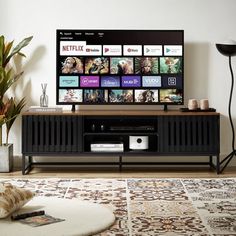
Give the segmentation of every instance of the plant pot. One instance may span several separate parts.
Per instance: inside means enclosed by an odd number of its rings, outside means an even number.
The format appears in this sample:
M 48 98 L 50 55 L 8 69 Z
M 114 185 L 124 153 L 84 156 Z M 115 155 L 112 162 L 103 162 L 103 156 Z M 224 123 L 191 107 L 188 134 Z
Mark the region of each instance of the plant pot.
M 13 144 L 7 144 L 9 145 L 4 145 L 0 146 L 0 171 L 1 173 L 5 172 L 9 172 L 12 171 L 13 165 Z

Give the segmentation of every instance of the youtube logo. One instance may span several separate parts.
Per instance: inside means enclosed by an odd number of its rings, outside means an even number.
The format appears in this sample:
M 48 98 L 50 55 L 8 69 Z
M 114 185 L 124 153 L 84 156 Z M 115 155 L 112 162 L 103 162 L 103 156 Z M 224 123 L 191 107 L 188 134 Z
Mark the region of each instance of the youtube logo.
M 84 55 L 99 56 L 101 56 L 102 52 L 101 47 L 101 45 L 86 45 L 85 50 L 85 51 Z

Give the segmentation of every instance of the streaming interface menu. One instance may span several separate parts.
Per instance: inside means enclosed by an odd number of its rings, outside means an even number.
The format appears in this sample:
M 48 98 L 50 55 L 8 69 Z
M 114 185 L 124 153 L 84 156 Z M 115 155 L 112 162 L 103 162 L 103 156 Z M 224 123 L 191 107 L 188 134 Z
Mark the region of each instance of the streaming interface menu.
M 182 104 L 183 100 L 183 31 L 79 31 L 57 30 L 57 102 L 60 104 L 116 104 L 144 104 L 148 103 L 163 104 L 167 103 L 178 104 Z

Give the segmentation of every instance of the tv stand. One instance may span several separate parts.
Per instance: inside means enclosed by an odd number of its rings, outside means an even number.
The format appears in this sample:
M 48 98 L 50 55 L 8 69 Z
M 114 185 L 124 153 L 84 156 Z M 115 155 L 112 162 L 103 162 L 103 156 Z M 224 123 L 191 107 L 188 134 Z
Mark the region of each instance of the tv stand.
M 213 112 L 197 112 L 163 111 L 93 111 L 90 110 L 86 111 L 69 111 L 49 113 L 50 112 L 33 113 L 27 112 L 23 114 L 22 123 L 22 174 L 26 174 L 34 167 L 40 166 L 61 165 L 86 165 L 90 164 L 113 165 L 117 165 L 121 171 L 123 166 L 131 165 L 208 165 L 216 170 L 217 174 L 220 173 L 219 150 L 220 144 L 219 140 L 220 122 L 220 117 L 219 113 Z M 62 156 L 66 159 L 67 156 L 103 156 L 114 156 L 118 157 L 118 161 L 114 162 L 67 162 L 39 162 L 34 160 L 34 156 Z M 91 144 L 102 144 L 113 143 L 122 143 L 122 149 L 112 149 L 100 151 L 92 151 Z M 152 156 L 156 156 L 157 162 L 128 162 L 122 159 L 127 156 L 133 157 Z M 190 156 L 207 156 L 210 158 L 205 162 L 191 162 Z M 139 139 L 148 140 L 148 144 L 143 146 L 138 144 L 140 140 L 136 142 L 133 149 L 130 136 Z M 165 156 L 173 156 L 174 162 L 158 162 L 159 157 L 165 158 Z M 178 156 L 188 156 L 189 162 L 177 162 Z

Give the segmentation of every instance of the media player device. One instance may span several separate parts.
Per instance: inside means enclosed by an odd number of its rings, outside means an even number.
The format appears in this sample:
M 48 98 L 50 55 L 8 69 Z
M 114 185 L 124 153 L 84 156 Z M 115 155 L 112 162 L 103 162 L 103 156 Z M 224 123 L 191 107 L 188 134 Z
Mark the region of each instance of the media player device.
M 124 144 L 122 142 L 118 143 L 107 143 L 99 142 L 97 143 L 91 143 L 90 148 L 91 146 L 91 152 L 123 152 L 124 150 Z
M 148 125 L 145 125 L 141 126 L 111 126 L 110 129 L 112 131 L 153 131 L 155 130 L 154 126 Z
M 149 141 L 148 136 L 129 136 L 129 148 L 132 150 L 147 150 L 149 146 Z

